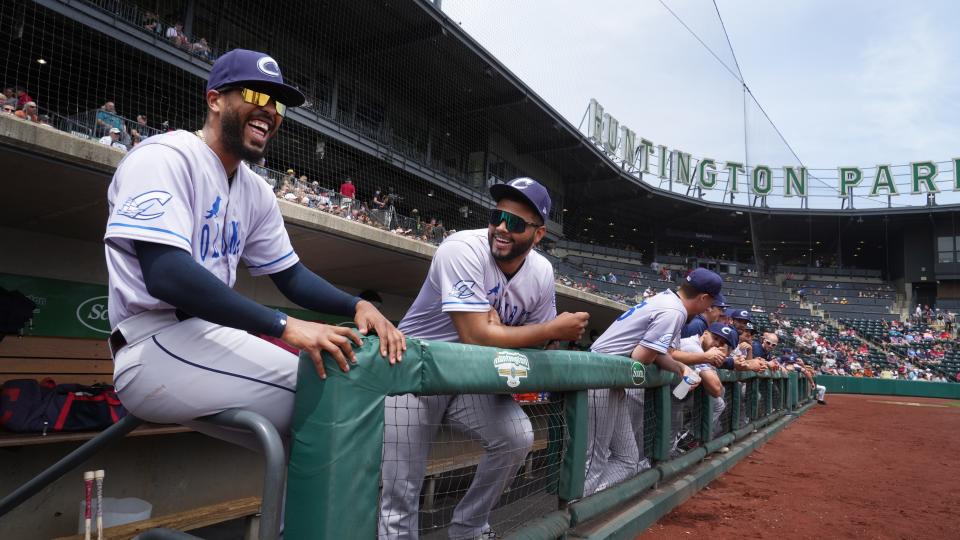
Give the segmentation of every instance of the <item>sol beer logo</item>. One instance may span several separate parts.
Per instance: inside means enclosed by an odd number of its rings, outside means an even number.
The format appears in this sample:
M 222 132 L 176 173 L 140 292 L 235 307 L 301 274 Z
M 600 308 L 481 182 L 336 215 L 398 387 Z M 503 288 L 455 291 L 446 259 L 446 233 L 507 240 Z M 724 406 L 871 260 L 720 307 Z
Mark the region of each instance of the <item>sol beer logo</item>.
M 100 296 L 88 299 L 79 304 L 76 311 L 76 316 L 79 322 L 84 326 L 96 332 L 104 334 L 110 334 L 110 325 L 108 317 L 107 300 L 108 296 Z

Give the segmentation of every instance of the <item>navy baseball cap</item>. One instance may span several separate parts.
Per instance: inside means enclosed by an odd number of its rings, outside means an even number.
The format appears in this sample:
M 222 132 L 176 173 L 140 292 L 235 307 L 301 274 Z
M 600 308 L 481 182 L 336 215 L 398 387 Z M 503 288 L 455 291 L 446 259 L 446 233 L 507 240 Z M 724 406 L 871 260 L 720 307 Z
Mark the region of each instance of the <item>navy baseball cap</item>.
M 703 268 L 698 268 L 687 274 L 686 280 L 689 284 L 702 293 L 706 293 L 715 298 L 720 294 L 722 283 L 722 278 L 714 272 Z
M 750 311 L 745 309 L 739 310 L 733 310 L 731 317 L 734 319 L 738 319 L 747 321 L 752 323 L 752 315 Z
M 504 197 L 510 195 L 519 195 L 520 199 L 528 201 L 536 210 L 541 217 L 544 223 L 546 223 L 552 204 L 550 196 L 546 188 L 534 179 L 525 177 L 513 179 L 505 184 L 496 184 L 490 187 L 490 193 L 494 200 L 498 202 Z
M 714 301 L 712 306 L 715 307 L 725 308 L 729 306 L 725 303 L 725 298 L 722 293 L 718 293 L 718 294 L 714 296 Z
M 256 91 L 262 92 L 271 96 L 284 105 L 290 107 L 296 107 L 302 105 L 305 101 L 305 96 L 300 90 L 284 82 L 278 63 L 270 56 L 260 52 L 243 49 L 233 49 L 218 58 L 210 71 L 206 90 L 214 90 L 235 85 L 242 85 Z
M 709 324 L 708 331 L 723 339 L 732 348 L 736 348 L 739 342 L 739 337 L 737 332 L 733 327 L 719 323 Z
M 754 325 L 750 322 L 748 322 L 745 327 L 745 332 L 750 332 L 751 334 L 755 333 L 755 329 Z

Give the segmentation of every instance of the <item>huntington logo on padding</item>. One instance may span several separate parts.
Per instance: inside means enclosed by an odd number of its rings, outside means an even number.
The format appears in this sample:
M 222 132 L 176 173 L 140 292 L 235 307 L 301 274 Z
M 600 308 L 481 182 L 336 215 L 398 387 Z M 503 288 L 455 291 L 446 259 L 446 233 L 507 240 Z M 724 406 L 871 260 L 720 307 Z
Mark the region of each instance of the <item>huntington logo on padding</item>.
M 645 383 L 645 369 L 644 365 L 640 362 L 633 362 L 631 368 L 631 375 L 634 385 L 641 385 Z
M 494 366 L 497 367 L 498 375 L 506 378 L 508 387 L 513 388 L 517 387 L 520 383 L 520 379 L 527 377 L 530 370 L 529 362 L 526 356 L 518 352 L 512 351 L 498 351 L 493 361 Z

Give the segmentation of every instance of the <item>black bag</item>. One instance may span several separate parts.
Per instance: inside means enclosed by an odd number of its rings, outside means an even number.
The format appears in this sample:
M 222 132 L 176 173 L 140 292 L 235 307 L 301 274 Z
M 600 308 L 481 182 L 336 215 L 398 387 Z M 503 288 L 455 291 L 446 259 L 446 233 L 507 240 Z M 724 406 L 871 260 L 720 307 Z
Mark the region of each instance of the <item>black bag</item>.
M 34 310 L 36 309 L 36 304 L 31 300 L 18 291 L 8 291 L 0 286 L 0 342 L 6 334 L 17 335 L 28 321 L 32 318 Z
M 16 379 L 5 382 L 0 389 L 0 426 L 8 430 L 23 433 L 44 433 L 49 432 L 102 430 L 118 421 L 127 414 L 111 385 L 104 385 L 56 384 L 49 377 L 41 382 L 31 379 Z

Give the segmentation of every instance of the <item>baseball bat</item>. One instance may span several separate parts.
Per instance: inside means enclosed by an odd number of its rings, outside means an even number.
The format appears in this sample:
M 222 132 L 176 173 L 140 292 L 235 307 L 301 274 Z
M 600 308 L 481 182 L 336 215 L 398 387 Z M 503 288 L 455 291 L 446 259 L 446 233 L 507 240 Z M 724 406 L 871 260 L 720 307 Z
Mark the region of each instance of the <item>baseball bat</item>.
M 85 531 L 84 540 L 91 540 L 91 504 L 93 483 L 95 474 L 94 471 L 86 471 L 83 476 L 84 480 L 85 496 L 85 509 L 84 513 L 85 521 Z
M 97 498 L 96 527 L 97 531 L 97 540 L 103 540 L 103 486 L 105 474 L 105 470 L 96 470 L 95 475 Z

